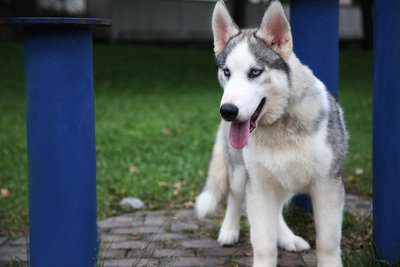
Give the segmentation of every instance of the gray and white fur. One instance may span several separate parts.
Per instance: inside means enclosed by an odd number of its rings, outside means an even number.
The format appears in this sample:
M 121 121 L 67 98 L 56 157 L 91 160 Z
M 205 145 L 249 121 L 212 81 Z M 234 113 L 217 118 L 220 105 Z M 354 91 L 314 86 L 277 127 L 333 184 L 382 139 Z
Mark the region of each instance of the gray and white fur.
M 348 135 L 345 126 L 342 110 L 336 101 L 328 92 L 324 84 L 314 76 L 311 70 L 300 62 L 293 52 L 290 27 L 279 1 L 273 0 L 267 9 L 258 29 L 250 29 L 240 30 L 232 20 L 223 1 L 217 2 L 213 15 L 214 48 L 219 81 L 224 90 L 220 109 L 222 120 L 216 137 L 206 183 L 196 202 L 196 210 L 200 218 L 215 211 L 222 199 L 228 194 L 226 214 L 220 230 L 218 240 L 221 245 L 232 245 L 238 241 L 243 203 L 245 199 L 250 228 L 250 237 L 254 253 L 254 266 L 277 266 L 277 245 L 289 251 L 300 251 L 310 249 L 309 244 L 302 238 L 295 235 L 286 224 L 282 216 L 282 207 L 296 193 L 309 193 L 312 198 L 317 237 L 316 241 L 318 266 L 322 267 L 341 266 L 340 247 L 342 216 L 344 201 L 344 188 L 341 173 L 346 156 Z

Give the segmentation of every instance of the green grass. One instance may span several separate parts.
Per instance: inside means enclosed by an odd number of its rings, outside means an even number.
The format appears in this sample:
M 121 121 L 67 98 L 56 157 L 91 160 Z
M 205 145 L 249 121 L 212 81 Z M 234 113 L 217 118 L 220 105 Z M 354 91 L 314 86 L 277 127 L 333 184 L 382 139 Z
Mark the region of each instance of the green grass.
M 141 198 L 149 209 L 181 206 L 184 201 L 193 201 L 203 185 L 216 130 L 219 121 L 218 108 L 222 92 L 217 82 L 212 49 L 196 48 L 168 48 L 120 45 L 94 45 L 95 97 L 98 213 L 99 219 L 131 209 L 121 207 L 118 202 L 124 197 L 131 196 Z M 0 70 L 0 188 L 7 189 L 10 196 L 0 198 L 0 235 L 15 237 L 26 231 L 28 219 L 28 182 L 27 175 L 26 142 L 22 48 L 20 44 L 0 43 L 0 56 L 3 66 Z M 343 51 L 340 56 L 340 101 L 344 108 L 351 139 L 349 156 L 344 171 L 349 191 L 371 196 L 372 94 L 372 53 L 363 51 Z
M 350 134 L 348 157 L 343 171 L 348 191 L 369 197 L 372 197 L 372 84 L 373 80 L 372 65 L 372 51 L 363 51 L 352 50 L 340 52 L 340 65 L 339 78 L 340 102 L 344 110 L 347 127 Z
M 0 197 L 0 235 L 7 235 L 15 237 L 25 230 L 28 222 L 28 194 L 26 134 L 23 73 L 23 53 L 21 45 L 0 43 L 0 58 L 4 64 L 0 71 L 0 189 L 8 189 L 10 195 L 6 197 Z
M 214 72 L 212 52 L 205 50 L 134 47 L 126 46 L 96 46 L 95 51 L 96 117 L 96 127 L 98 190 L 99 206 L 99 216 L 105 216 L 119 211 L 118 203 L 122 196 L 135 196 L 144 200 L 148 208 L 159 208 L 169 204 L 193 201 L 203 182 L 218 121 L 218 104 L 221 91 L 218 87 Z

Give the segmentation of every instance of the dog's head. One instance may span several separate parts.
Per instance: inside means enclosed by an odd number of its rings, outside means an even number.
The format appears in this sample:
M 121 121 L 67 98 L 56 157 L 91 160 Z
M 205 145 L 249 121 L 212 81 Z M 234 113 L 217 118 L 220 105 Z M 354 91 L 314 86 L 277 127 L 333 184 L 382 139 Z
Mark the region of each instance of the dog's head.
M 258 123 L 272 123 L 282 116 L 288 104 L 291 84 L 290 69 L 287 62 L 292 54 L 292 37 L 289 24 L 280 1 L 273 0 L 269 5 L 258 29 L 240 30 L 233 21 L 223 1 L 221 0 L 216 4 L 214 11 L 212 25 L 214 37 L 214 48 L 218 70 L 218 77 L 221 85 L 225 90 L 221 101 L 220 112 L 224 120 L 231 122 L 230 141 L 232 146 L 239 149 L 243 148 L 246 144 L 251 132 L 255 129 Z

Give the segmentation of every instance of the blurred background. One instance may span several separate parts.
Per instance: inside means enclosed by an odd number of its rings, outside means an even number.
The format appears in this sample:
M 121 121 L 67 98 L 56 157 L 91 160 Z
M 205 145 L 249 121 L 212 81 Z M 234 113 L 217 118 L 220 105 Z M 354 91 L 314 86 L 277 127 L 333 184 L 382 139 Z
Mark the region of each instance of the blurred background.
M 28 0 L 0 0 L 0 17 L 41 16 L 68 16 L 111 18 L 114 24 L 110 29 L 96 30 L 95 35 L 96 40 L 119 42 L 202 42 L 211 40 L 212 34 L 210 20 L 213 8 L 216 0 Z M 372 12 L 373 0 L 340 0 L 339 25 L 339 35 L 342 45 L 372 48 Z M 266 6 L 267 0 L 228 0 L 227 3 L 237 24 L 242 27 L 253 27 L 257 26 Z M 0 40 L 15 40 L 20 38 L 20 34 L 12 29 L 4 30 L 0 31 Z M 289 1 L 282 1 L 288 14 L 290 13 Z

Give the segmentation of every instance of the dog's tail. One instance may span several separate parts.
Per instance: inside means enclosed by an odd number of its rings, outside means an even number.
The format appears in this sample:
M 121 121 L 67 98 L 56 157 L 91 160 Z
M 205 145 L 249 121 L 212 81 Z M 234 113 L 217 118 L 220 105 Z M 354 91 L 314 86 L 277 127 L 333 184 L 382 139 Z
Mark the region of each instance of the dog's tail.
M 228 175 L 226 160 L 226 155 L 224 149 L 224 144 L 222 126 L 220 126 L 213 149 L 212 156 L 209 166 L 207 180 L 202 192 L 198 197 L 196 201 L 196 210 L 199 218 L 204 218 L 207 214 L 214 213 L 216 210 L 218 205 L 222 199 L 227 193 L 229 188 Z

